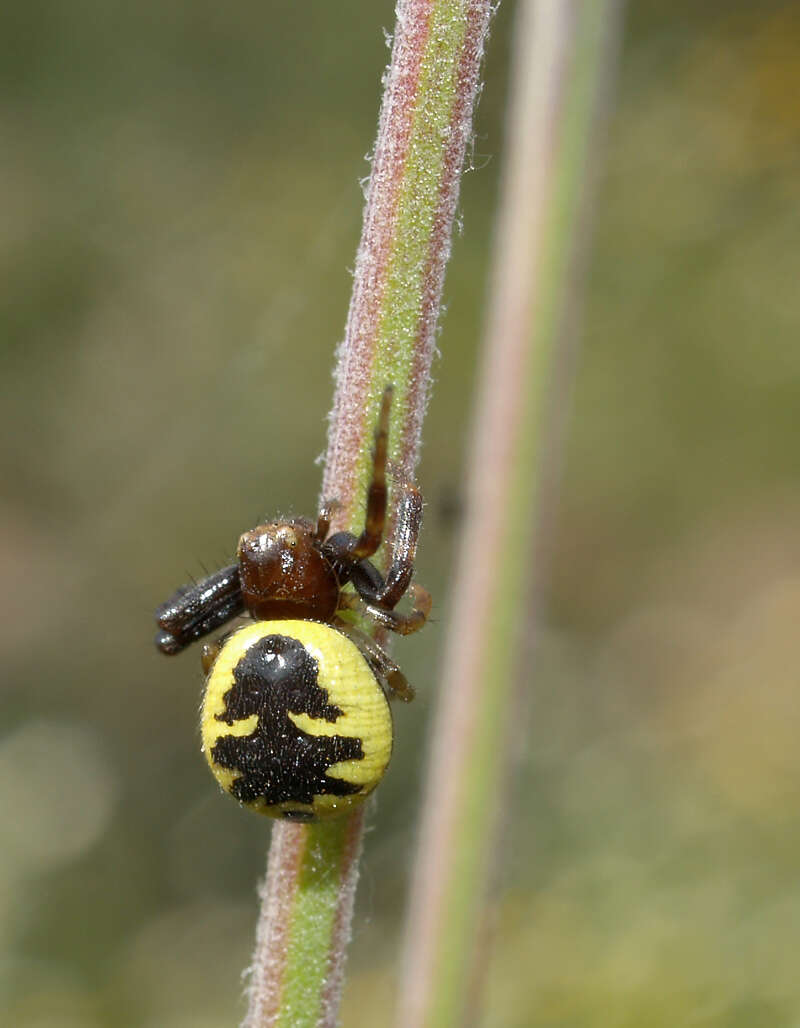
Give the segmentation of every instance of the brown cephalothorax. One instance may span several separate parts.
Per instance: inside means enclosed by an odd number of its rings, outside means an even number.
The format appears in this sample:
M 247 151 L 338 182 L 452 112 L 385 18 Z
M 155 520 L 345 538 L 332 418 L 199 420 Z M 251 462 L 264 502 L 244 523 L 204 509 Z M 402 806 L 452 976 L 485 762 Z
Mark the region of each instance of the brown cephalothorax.
M 238 561 L 243 603 L 255 618 L 264 620 L 285 618 L 314 619 L 328 622 L 332 620 L 338 607 L 340 583 L 331 561 L 325 556 L 314 525 L 306 518 L 297 518 L 286 521 L 276 521 L 262 525 L 243 534 L 238 544 Z
M 383 397 L 375 434 L 372 476 L 367 494 L 364 529 L 358 537 L 346 531 L 328 535 L 336 501 L 324 502 L 315 522 L 301 517 L 268 522 L 244 533 L 238 542 L 237 563 L 223 568 L 196 583 L 182 587 L 156 611 L 158 650 L 173 655 L 241 614 L 249 613 L 255 620 L 312 620 L 331 624 L 354 639 L 377 676 L 402 698 L 409 699 L 413 693 L 398 668 L 374 642 L 338 616 L 342 610 L 356 611 L 383 628 L 406 635 L 423 626 L 432 605 L 427 591 L 411 583 L 422 514 L 422 496 L 413 484 L 402 483 L 393 558 L 385 578 L 370 559 L 379 548 L 385 528 L 387 500 L 386 471 L 389 415 L 393 389 L 388 386 Z M 226 636 L 203 647 L 203 667 L 209 671 L 225 641 Z M 394 609 L 406 592 L 410 592 L 414 606 L 408 614 Z M 349 582 L 353 590 L 342 591 Z

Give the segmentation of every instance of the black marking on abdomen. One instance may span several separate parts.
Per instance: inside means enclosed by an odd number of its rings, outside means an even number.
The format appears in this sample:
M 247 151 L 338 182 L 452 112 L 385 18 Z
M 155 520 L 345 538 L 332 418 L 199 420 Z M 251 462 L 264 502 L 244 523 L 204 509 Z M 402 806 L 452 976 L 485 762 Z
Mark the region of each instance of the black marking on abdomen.
M 240 773 L 229 790 L 238 800 L 249 804 L 262 797 L 270 806 L 286 802 L 311 804 L 315 795 L 329 794 L 343 796 L 359 792 L 363 786 L 325 775 L 327 769 L 340 761 L 364 758 L 362 742 L 358 737 L 310 735 L 298 728 L 287 715 L 303 713 L 333 724 L 342 713 L 341 709 L 328 703 L 327 691 L 318 686 L 318 663 L 299 641 L 289 636 L 269 635 L 259 640 L 250 647 L 233 670 L 234 684 L 224 697 L 225 709 L 216 719 L 229 725 L 255 715 L 259 718 L 255 730 L 247 736 L 226 735 L 219 738 L 210 753 L 214 761 L 220 767 Z

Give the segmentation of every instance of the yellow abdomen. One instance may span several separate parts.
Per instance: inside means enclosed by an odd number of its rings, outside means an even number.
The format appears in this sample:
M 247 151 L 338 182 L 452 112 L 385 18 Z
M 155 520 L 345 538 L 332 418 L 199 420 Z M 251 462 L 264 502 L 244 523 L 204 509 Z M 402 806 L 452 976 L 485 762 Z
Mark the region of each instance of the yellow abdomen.
M 259 621 L 236 632 L 226 641 L 207 678 L 201 721 L 203 748 L 209 766 L 223 788 L 249 808 L 273 816 L 306 821 L 345 814 L 363 801 L 382 779 L 392 751 L 392 718 L 384 691 L 358 647 L 349 638 L 327 624 L 298 620 Z

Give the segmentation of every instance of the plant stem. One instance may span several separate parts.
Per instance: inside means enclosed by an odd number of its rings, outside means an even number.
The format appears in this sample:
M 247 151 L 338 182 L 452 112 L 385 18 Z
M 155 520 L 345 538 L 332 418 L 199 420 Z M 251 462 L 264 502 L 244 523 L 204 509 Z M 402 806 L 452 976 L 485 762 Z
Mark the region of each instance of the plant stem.
M 406 943 L 398 1022 L 403 1028 L 450 1028 L 474 1019 L 474 1001 L 480 979 L 484 908 L 505 794 L 519 685 L 529 680 L 529 669 L 518 665 L 522 642 L 530 635 L 532 588 L 540 583 L 541 517 L 550 500 L 541 488 L 554 460 L 554 424 L 564 407 L 567 376 L 557 374 L 572 298 L 569 287 L 575 274 L 589 152 L 608 68 L 617 4 L 612 0 L 522 0 L 518 7 L 506 160 L 468 493 L 449 636 L 445 646 L 444 678 L 435 730 Z
M 332 530 L 361 531 L 374 425 L 381 396 L 387 384 L 395 385 L 388 451 L 395 480 L 412 478 L 418 455 L 444 277 L 466 145 L 470 135 L 480 64 L 491 8 L 490 0 L 400 0 L 390 66 L 387 75 L 345 340 L 339 351 L 336 394 L 331 419 L 323 495 L 340 501 Z M 245 1028 L 333 1026 L 337 1020 L 363 831 L 363 812 L 337 823 L 313 825 L 275 824 L 251 974 L 249 1007 Z M 386 567 L 392 531 L 377 560 Z M 390 488 L 389 511 L 396 497 Z

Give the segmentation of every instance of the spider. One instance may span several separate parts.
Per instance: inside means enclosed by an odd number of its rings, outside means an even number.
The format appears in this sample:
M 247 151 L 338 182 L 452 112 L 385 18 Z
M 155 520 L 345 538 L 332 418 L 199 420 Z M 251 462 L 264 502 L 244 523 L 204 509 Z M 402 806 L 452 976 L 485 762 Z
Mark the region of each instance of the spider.
M 271 521 L 243 533 L 238 543 L 238 560 L 194 584 L 182 586 L 156 612 L 158 650 L 172 656 L 246 612 L 256 623 L 203 645 L 201 661 L 207 677 L 202 722 L 204 752 L 212 771 L 225 789 L 246 805 L 270 815 L 297 820 L 313 820 L 346 812 L 374 789 L 384 774 L 392 748 L 392 723 L 385 691 L 408 702 L 414 695 L 402 672 L 377 642 L 341 615 L 355 612 L 378 627 L 405 635 L 422 628 L 431 609 L 431 594 L 411 581 L 422 514 L 422 496 L 414 484 L 404 482 L 398 512 L 393 558 L 385 577 L 370 559 L 380 546 L 385 529 L 387 501 L 386 473 L 389 418 L 393 388 L 384 391 L 375 431 L 371 479 L 367 492 L 364 530 L 358 536 L 344 531 L 328 534 L 337 501 L 324 501 L 315 522 L 302 517 Z M 394 609 L 408 591 L 413 607 L 407 614 Z

